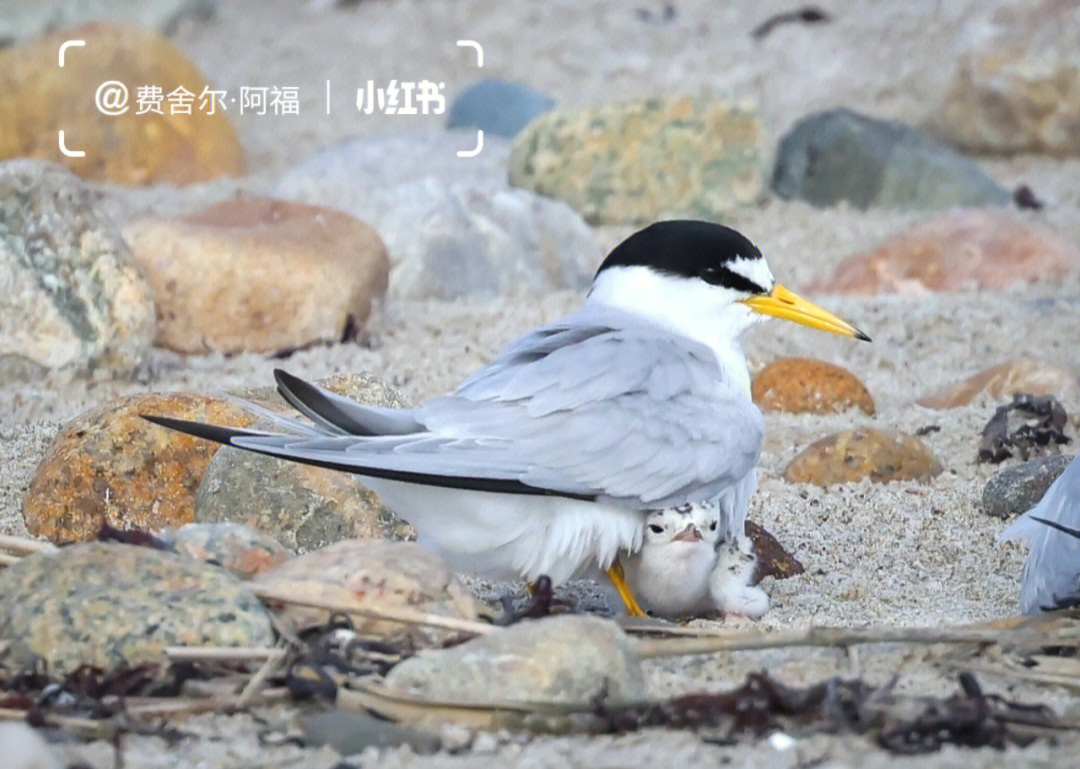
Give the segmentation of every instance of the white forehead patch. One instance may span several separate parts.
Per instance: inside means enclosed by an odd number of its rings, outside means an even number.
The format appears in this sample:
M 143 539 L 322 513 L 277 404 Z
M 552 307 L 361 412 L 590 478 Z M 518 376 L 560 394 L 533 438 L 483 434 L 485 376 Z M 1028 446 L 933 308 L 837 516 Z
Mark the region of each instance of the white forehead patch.
M 740 256 L 725 263 L 726 268 L 762 287 L 768 292 L 775 286 L 775 280 L 764 258 L 758 257 L 746 257 Z

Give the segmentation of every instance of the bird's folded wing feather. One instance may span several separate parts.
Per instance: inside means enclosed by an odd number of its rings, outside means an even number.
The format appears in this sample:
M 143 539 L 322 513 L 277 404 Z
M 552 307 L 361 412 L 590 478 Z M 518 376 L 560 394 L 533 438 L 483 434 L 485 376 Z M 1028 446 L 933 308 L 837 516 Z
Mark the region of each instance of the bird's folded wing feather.
M 419 474 L 512 481 L 557 494 L 598 496 L 641 508 L 710 499 L 750 471 L 758 458 L 762 434 L 760 412 L 726 384 L 710 349 L 644 324 L 605 323 L 602 316 L 592 323 L 579 317 L 541 329 L 516 342 L 449 396 L 436 399 L 402 417 L 419 426 L 415 433 L 378 436 L 332 435 L 233 438 L 233 444 L 305 461 L 328 463 L 363 474 L 364 468 L 397 470 Z M 350 418 L 363 421 L 363 413 L 353 408 Z

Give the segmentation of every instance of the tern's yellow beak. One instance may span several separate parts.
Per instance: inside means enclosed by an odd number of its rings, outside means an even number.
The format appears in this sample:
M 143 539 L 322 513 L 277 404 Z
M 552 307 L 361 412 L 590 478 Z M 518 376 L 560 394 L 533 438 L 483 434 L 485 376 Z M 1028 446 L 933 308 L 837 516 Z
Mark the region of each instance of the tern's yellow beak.
M 760 313 L 793 321 L 802 325 L 866 341 L 872 341 L 866 334 L 822 308 L 800 297 L 777 283 L 769 294 L 750 297 L 741 301 L 752 309 Z

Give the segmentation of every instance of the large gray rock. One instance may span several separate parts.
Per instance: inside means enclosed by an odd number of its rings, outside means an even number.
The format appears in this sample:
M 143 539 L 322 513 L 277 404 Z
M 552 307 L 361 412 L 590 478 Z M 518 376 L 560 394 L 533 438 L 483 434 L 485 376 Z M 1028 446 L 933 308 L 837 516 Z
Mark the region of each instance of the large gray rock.
M 372 223 L 386 245 L 392 265 L 388 296 L 414 299 L 492 296 L 517 290 L 538 293 L 552 290 L 585 288 L 603 256 L 602 247 L 586 224 L 569 206 L 522 190 L 509 189 L 506 178 L 507 143 L 497 137 L 485 138 L 484 150 L 476 158 L 458 158 L 455 151 L 469 148 L 476 139 L 465 132 L 410 133 L 375 139 L 356 139 L 331 147 L 285 173 L 275 185 L 274 195 L 336 207 Z
M 415 536 L 414 531 L 383 506 L 375 493 L 364 486 L 358 476 L 263 455 L 231 447 L 223 447 L 214 455 L 201 479 L 194 501 L 194 519 L 200 523 L 230 522 L 244 524 L 269 535 L 293 552 L 311 551 L 345 539 L 382 537 L 405 538 Z M 320 386 L 364 404 L 389 408 L 405 408 L 411 405 L 396 389 L 363 372 L 336 376 L 317 382 Z M 243 396 L 272 407 L 283 403 L 268 388 L 247 392 Z M 290 407 L 280 409 L 291 417 L 296 414 Z
M 51 675 L 62 676 L 87 663 L 107 671 L 148 662 L 165 663 L 164 649 L 168 646 L 264 646 L 272 643 L 274 637 L 268 612 L 242 582 L 224 570 L 182 556 L 149 548 L 113 543 L 83 543 L 29 556 L 0 572 L 0 638 L 10 642 L 9 660 L 22 669 L 42 661 Z
M 846 109 L 836 109 L 812 115 L 801 120 L 781 139 L 773 173 L 772 188 L 781 198 L 797 198 L 822 207 L 845 201 L 859 210 L 874 207 L 916 210 L 933 210 L 959 206 L 995 206 L 1009 204 L 1011 194 L 984 174 L 974 163 L 920 130 L 901 123 L 871 118 Z
M 1009 4 L 997 11 L 985 34 L 958 58 L 955 71 L 948 78 L 949 84 L 938 108 L 933 111 L 929 127 L 946 141 L 967 150 L 990 153 L 1040 152 L 1061 155 L 1080 155 L 1080 4 L 1057 0 Z
M 611 620 L 582 615 L 563 615 L 522 622 L 448 649 L 408 659 L 391 670 L 386 679 L 387 687 L 437 699 L 468 703 L 541 701 L 575 703 L 589 702 L 603 691 L 611 703 L 642 699 L 644 692 L 643 673 L 628 636 Z
M 988 515 L 1004 519 L 1008 519 L 1026 511 L 1038 503 L 1052 483 L 1062 474 L 1072 458 L 1071 456 L 1057 455 L 1034 459 L 1000 471 L 987 482 L 982 495 L 982 507 Z
M 48 369 L 65 369 L 77 374 L 98 370 L 113 374 L 131 372 L 149 348 L 154 334 L 154 306 L 149 286 L 130 262 L 130 253 L 115 226 L 98 212 L 92 193 L 76 176 L 58 166 L 35 160 L 14 160 L 0 163 L 0 378 L 35 376 Z

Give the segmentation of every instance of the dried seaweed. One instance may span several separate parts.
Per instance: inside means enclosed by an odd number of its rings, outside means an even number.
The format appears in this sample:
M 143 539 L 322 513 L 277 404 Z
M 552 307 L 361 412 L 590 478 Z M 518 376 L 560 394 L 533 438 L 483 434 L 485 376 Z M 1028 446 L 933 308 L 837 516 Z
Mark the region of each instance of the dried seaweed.
M 762 672 L 751 674 L 742 686 L 730 692 L 690 694 L 657 704 L 605 711 L 601 702 L 599 713 L 603 730 L 618 733 L 649 727 L 692 729 L 711 741 L 729 743 L 743 736 L 759 737 L 777 730 L 793 733 L 851 733 L 872 735 L 881 747 L 896 753 L 915 754 L 935 751 L 948 744 L 970 747 L 1004 748 L 1007 744 L 1028 745 L 1035 737 L 1026 727 L 1057 728 L 1058 724 L 1052 711 L 1044 706 L 1011 702 L 995 695 L 984 695 L 971 672 L 960 675 L 960 691 L 946 698 L 897 696 L 892 693 L 893 681 L 883 687 L 874 687 L 861 680 L 830 679 L 806 688 L 788 687 Z
M 146 547 L 153 549 L 165 551 L 173 550 L 168 544 L 151 533 L 136 528 L 122 529 L 113 526 L 107 522 L 103 522 L 96 535 L 97 542 L 117 542 L 123 544 Z
M 1067 421 L 1066 412 L 1058 400 L 1052 396 L 1036 396 L 1020 394 L 1014 396 L 1012 402 L 997 409 L 983 430 L 977 460 L 981 462 L 999 463 L 1017 453 L 1025 462 L 1034 454 L 1043 454 L 1070 441 L 1064 432 Z

